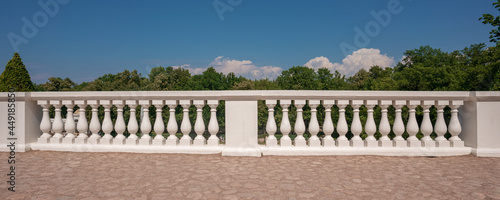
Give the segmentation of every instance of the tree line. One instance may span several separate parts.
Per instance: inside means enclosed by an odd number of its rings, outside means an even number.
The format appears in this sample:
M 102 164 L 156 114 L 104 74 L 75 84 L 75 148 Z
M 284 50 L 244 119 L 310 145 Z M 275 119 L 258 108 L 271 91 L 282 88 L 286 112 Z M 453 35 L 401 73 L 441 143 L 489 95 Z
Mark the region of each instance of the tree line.
M 478 91 L 489 90 L 496 91 L 500 90 L 500 46 L 487 47 L 483 44 L 475 44 L 460 50 L 449 52 L 427 46 L 423 46 L 417 49 L 409 50 L 404 53 L 404 59 L 395 66 L 383 68 L 378 66 L 372 66 L 369 70 L 361 69 L 354 76 L 346 77 L 337 71 L 332 72 L 325 68 L 316 70 L 302 66 L 295 66 L 283 71 L 276 79 L 272 80 L 264 78 L 251 80 L 241 76 L 237 76 L 233 73 L 225 74 L 218 72 L 212 67 L 206 69 L 202 74 L 192 75 L 188 69 L 158 66 L 151 69 L 147 77 L 143 76 L 135 70 L 131 71 L 125 70 L 116 74 L 106 74 L 92 81 L 78 84 L 67 78 L 51 77 L 45 84 L 34 84 L 34 91 L 138 91 L 142 90 L 165 91 L 212 90 L 396 90 L 419 91 Z

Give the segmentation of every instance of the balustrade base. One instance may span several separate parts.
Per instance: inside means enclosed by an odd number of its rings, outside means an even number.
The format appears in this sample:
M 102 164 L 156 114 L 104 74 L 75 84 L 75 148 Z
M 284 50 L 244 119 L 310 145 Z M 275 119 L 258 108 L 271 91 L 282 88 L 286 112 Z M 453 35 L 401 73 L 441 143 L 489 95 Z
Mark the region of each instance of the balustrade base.
M 134 146 L 138 144 L 138 140 L 137 138 L 131 139 L 133 138 L 128 138 L 125 140 L 125 144 L 128 146 Z
M 101 138 L 100 140 L 100 144 L 103 145 L 112 145 L 113 143 L 113 138 Z
M 379 145 L 378 141 L 374 140 L 365 140 L 364 143 L 365 143 L 365 147 L 369 147 L 371 148 L 378 147 Z
M 325 155 L 369 155 L 392 156 L 451 156 L 468 155 L 472 153 L 472 148 L 468 147 L 455 147 L 440 147 L 428 148 L 424 147 L 412 148 L 379 147 L 377 148 L 355 147 L 268 147 L 261 145 L 260 148 L 264 156 L 269 155 L 296 156 Z
M 436 147 L 451 147 L 450 141 L 446 141 L 448 140 L 444 141 L 436 141 Z
M 220 154 L 224 148 L 224 145 L 211 147 L 207 146 L 202 147 L 190 146 L 185 147 L 181 146 L 167 147 L 169 146 L 158 146 L 150 145 L 146 146 L 136 145 L 132 146 L 126 145 L 101 145 L 85 144 L 81 145 L 73 144 L 47 144 L 31 143 L 31 150 L 59 151 L 80 152 L 116 152 L 139 153 L 171 153 L 194 154 Z
M 323 141 L 323 146 L 326 147 L 335 147 L 336 145 L 335 140 L 331 139 L 326 140 L 325 138 Z
M 38 138 L 37 141 L 39 144 L 45 144 L 49 143 L 50 139 L 51 138 Z
M 79 137 L 75 138 L 74 144 L 86 144 L 87 142 L 87 138 L 77 138 Z
M 71 138 L 65 137 L 64 139 L 63 137 L 62 143 L 65 144 L 73 144 L 75 140 L 75 138 Z
M 309 146 L 314 147 L 321 147 L 321 141 L 319 140 L 310 140 L 308 141 L 309 145 Z
M 192 144 L 192 140 L 190 139 L 183 139 L 179 140 L 179 145 L 182 146 L 190 146 Z
M 479 157 L 500 157 L 500 149 L 498 148 L 475 148 L 473 149 L 472 150 L 472 154 Z
M 292 145 L 292 141 L 290 139 L 286 140 L 287 139 L 281 139 L 280 142 L 280 146 L 282 146 L 291 147 Z
M 296 144 L 293 146 L 298 147 L 307 147 L 307 143 L 305 139 L 299 140 L 296 139 L 294 142 Z
M 124 145 L 126 140 L 125 138 L 114 138 L 112 142 L 113 145 Z
M 407 141 L 408 148 L 409 147 L 422 147 L 422 142 L 419 140 L 414 140 L 412 141 Z
M 464 141 L 451 141 L 451 147 L 464 147 Z
M 50 143 L 53 144 L 58 144 L 62 143 L 62 138 L 56 138 L 52 137 L 51 139 L 50 137 Z
M 152 145 L 157 146 L 161 146 L 165 145 L 165 139 L 161 140 L 156 139 L 152 140 Z
M 204 139 L 198 140 L 194 139 L 196 140 L 193 140 L 193 145 L 196 146 L 202 146 L 206 145 L 206 141 Z
M 219 146 L 219 140 L 218 139 L 216 140 L 209 140 L 211 139 L 207 140 L 207 146 Z M 276 145 L 277 147 L 277 142 Z
M 407 141 L 403 140 L 394 140 L 393 142 L 393 146 L 396 147 L 402 148 L 403 147 L 407 147 L 408 145 Z
M 99 144 L 100 140 L 101 139 L 96 137 L 94 138 L 90 137 L 87 139 L 87 143 L 92 145 L 96 145 Z
M 273 147 L 279 146 L 278 145 L 277 140 L 276 138 L 270 139 L 269 136 L 266 140 L 266 146 Z
M 390 140 L 379 140 L 378 143 L 379 143 L 379 147 L 393 147 L 393 142 Z
M 243 156 L 260 157 L 262 156 L 262 152 L 260 148 L 259 150 L 259 147 L 253 148 L 245 148 L 229 147 L 225 147 L 222 152 L 222 156 Z M 289 148 L 293 148 L 295 147 L 291 147 Z
M 336 146 L 339 147 L 350 147 L 350 141 L 346 140 L 337 140 L 336 142 Z
M 168 146 L 174 146 L 178 145 L 178 140 L 174 140 L 168 139 L 165 141 L 165 145 Z
M 421 143 L 422 141 L 422 147 L 436 147 L 436 142 L 432 140 L 425 140 L 427 141 L 422 140 Z
M 350 146 L 355 147 L 364 147 L 364 141 L 362 140 L 352 140 L 350 141 L 349 142 Z
M 151 143 L 152 139 L 150 138 L 140 138 L 138 144 L 140 145 L 147 146 L 151 145 Z

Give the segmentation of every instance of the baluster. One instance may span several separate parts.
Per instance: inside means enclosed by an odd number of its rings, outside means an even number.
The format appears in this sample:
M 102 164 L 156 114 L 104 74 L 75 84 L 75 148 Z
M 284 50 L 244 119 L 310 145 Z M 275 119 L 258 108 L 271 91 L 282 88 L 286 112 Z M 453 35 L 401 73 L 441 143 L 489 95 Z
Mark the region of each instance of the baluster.
M 319 105 L 320 104 L 320 100 L 309 100 L 309 105 L 311 108 L 311 119 L 309 125 L 308 130 L 311 135 L 311 136 L 308 141 L 310 147 L 319 147 L 321 146 L 321 142 L 317 135 L 319 131 L 319 125 L 317 117 L 317 109 L 316 109 Z
M 139 104 L 141 105 L 142 113 L 143 113 L 141 123 L 140 129 L 142 134 L 140 139 L 139 140 L 139 145 L 151 145 L 151 140 L 152 142 L 151 136 L 148 134 L 151 132 L 152 126 L 151 128 L 151 123 L 149 117 L 149 108 L 151 104 L 151 101 L 149 100 L 139 100 Z
M 87 142 L 88 135 L 87 134 L 89 125 L 86 116 L 86 110 L 87 104 L 85 100 L 75 100 L 75 104 L 78 105 L 79 109 L 79 116 L 77 125 L 78 135 L 76 139 L 75 140 L 75 144 L 86 144 Z
M 289 138 L 289 134 L 291 131 L 291 127 L 288 114 L 288 109 L 291 104 L 291 100 L 280 100 L 280 103 L 282 107 L 282 113 L 283 111 L 282 118 L 282 119 L 280 127 L 280 131 L 283 135 L 280 139 L 280 146 L 285 147 L 292 146 L 292 142 L 290 136 Z
M 73 109 L 74 105 L 72 100 L 63 100 L 62 103 L 64 105 L 67 107 L 67 112 L 66 121 L 64 127 L 65 130 L 67 134 L 66 135 L 63 139 L 62 142 L 65 144 L 73 144 L 76 136 L 74 135 L 75 129 L 75 122 L 73 116 Z
M 266 146 L 271 147 L 276 147 L 277 145 L 277 139 L 274 134 L 276 133 L 277 129 L 277 127 L 274 116 L 274 107 L 276 106 L 277 102 L 277 100 L 266 100 L 266 105 L 268 108 L 268 119 L 266 125 L 266 131 L 268 135 L 268 136 L 266 139 Z
M 421 147 L 421 142 L 416 136 L 419 130 L 419 127 L 416 118 L 416 108 L 420 103 L 420 101 L 416 100 L 410 100 L 406 102 L 409 109 L 409 117 L 408 122 L 406 128 L 407 133 L 408 131 L 409 136 L 407 139 L 407 146 L 410 147 Z
M 349 147 L 350 143 L 346 136 L 345 136 L 348 131 L 348 127 L 347 122 L 345 116 L 345 107 L 349 104 L 349 100 L 339 100 L 337 101 L 337 105 L 339 108 L 339 117 L 337 125 L 337 131 L 339 135 L 339 136 L 336 141 L 336 145 L 339 147 Z
M 112 105 L 110 100 L 100 100 L 100 104 L 104 107 L 104 117 L 101 129 L 104 133 L 104 135 L 100 140 L 100 144 L 107 145 L 111 145 L 112 143 L 113 137 L 111 134 L 111 133 L 113 130 L 113 125 L 110 114 L 110 109 Z
M 325 136 L 323 139 L 323 146 L 328 147 L 335 147 L 335 141 L 332 136 L 332 135 L 334 131 L 334 127 L 331 116 L 331 108 L 335 103 L 335 101 L 333 100 L 325 100 L 324 99 L 323 104 L 325 108 L 325 119 L 323 125 L 323 131 L 325 135 Z
M 117 116 L 116 121 L 114 127 L 114 129 L 117 134 L 113 140 L 113 145 L 124 145 L 125 143 L 126 137 L 122 134 L 125 132 L 126 128 L 125 121 L 123 115 L 124 100 L 113 100 L 113 105 L 115 105 L 117 109 Z M 135 117 L 135 116 L 136 115 L 132 116 Z
M 54 106 L 55 110 L 55 114 L 54 121 L 52 125 L 52 130 L 53 130 L 55 134 L 50 139 L 50 143 L 56 144 L 60 144 L 62 142 L 62 138 L 65 137 L 62 135 L 63 129 L 63 123 L 61 115 L 61 108 L 62 106 L 61 101 L 55 100 L 51 100 L 50 103 Z
M 169 135 L 166 141 L 166 145 L 169 146 L 175 146 L 177 145 L 179 140 L 176 135 L 176 134 L 178 130 L 178 126 L 175 115 L 175 109 L 177 105 L 177 101 L 175 100 L 166 100 L 166 104 L 169 108 L 169 120 L 167 124 L 167 131 L 169 134 Z
M 447 131 L 447 127 L 444 118 L 444 109 L 448 104 L 449 106 L 449 101 L 443 100 L 438 100 L 440 101 L 436 101 L 437 109 L 437 117 L 436 122 L 434 128 L 435 133 L 436 131 L 437 136 L 435 140 L 436 142 L 436 146 L 439 147 L 450 147 L 450 141 L 449 141 L 443 136 L 445 135 Z
M 175 146 L 177 145 L 179 140 L 176 135 L 176 134 L 178 130 L 178 126 L 175 115 L 175 109 L 177 105 L 177 101 L 175 100 L 166 100 L 166 104 L 169 108 L 169 120 L 167 124 L 167 131 L 169 134 L 169 135 L 165 143 L 166 143 L 167 146 Z
M 188 146 L 192 144 L 192 139 L 189 135 L 191 132 L 191 123 L 189 117 L 189 108 L 191 105 L 191 101 L 189 100 L 180 100 L 180 104 L 183 108 L 183 118 L 181 124 L 181 131 L 183 134 L 179 142 L 179 145 L 186 146 Z
M 405 127 L 402 118 L 402 107 L 407 104 L 405 100 L 395 100 L 393 106 L 395 107 L 396 115 L 395 120 L 393 126 L 393 131 L 395 135 L 395 137 L 393 140 L 393 146 L 396 147 L 407 147 L 407 143 L 403 137 L 402 136 L 405 130 Z
M 363 100 L 353 100 L 351 101 L 351 105 L 353 108 L 353 115 L 354 113 L 353 120 L 351 126 L 351 132 L 353 135 L 353 136 L 350 141 L 350 145 L 353 147 L 362 147 L 364 146 L 364 142 L 360 136 L 360 133 L 363 131 L 362 126 L 359 115 L 359 107 L 363 104 Z
M 41 144 L 45 144 L 49 143 L 49 139 L 52 137 L 50 133 L 51 129 L 51 124 L 50 120 L 49 111 L 50 105 L 48 101 L 44 100 L 40 100 L 36 103 L 42 107 L 42 113 L 43 111 L 42 119 L 40 123 L 40 130 L 41 130 L 43 134 L 39 137 L 37 141 Z
M 207 103 L 209 105 L 211 114 L 210 120 L 208 126 L 208 130 L 211 135 L 208 139 L 207 141 L 207 145 L 210 146 L 218 146 L 219 144 L 219 139 L 216 134 L 218 133 L 219 129 L 219 125 L 217 121 L 216 112 L 217 112 L 218 100 L 208 100 Z
M 305 124 L 303 118 L 303 111 L 302 109 L 306 102 L 305 100 L 294 100 L 294 104 L 297 109 L 297 116 L 294 128 L 294 130 L 297 135 L 297 136 L 294 140 L 295 146 L 298 147 L 303 147 L 307 146 L 305 138 L 304 139 L 303 135 L 305 131 Z
M 454 147 L 464 147 L 464 141 L 461 140 L 458 136 L 461 132 L 462 131 L 460 123 L 458 117 L 458 109 L 462 104 L 463 106 L 463 101 L 450 101 L 451 105 L 450 107 L 451 109 L 451 117 L 450 122 L 448 128 L 448 130 L 452 136 L 449 140 L 451 141 L 451 146 Z
M 365 105 L 367 109 L 367 120 L 365 124 L 365 131 L 367 135 L 364 142 L 366 147 L 378 147 L 378 142 L 374 136 L 374 135 L 376 131 L 376 126 L 373 114 L 374 110 L 373 109 L 378 102 L 377 100 L 365 100 Z
M 165 139 L 163 135 L 162 135 L 165 129 L 165 127 L 162 116 L 162 108 L 164 104 L 164 101 L 162 100 L 153 100 L 152 103 L 155 106 L 156 110 L 156 116 L 154 126 L 154 130 L 156 134 L 153 141 L 152 142 L 153 145 L 157 146 L 161 146 L 165 145 Z
M 99 136 L 98 134 L 101 129 L 101 125 L 98 118 L 98 112 L 99 102 L 96 100 L 89 100 L 88 99 L 87 104 L 91 106 L 92 110 L 92 115 L 90 123 L 89 128 L 92 134 L 91 135 L 87 140 L 88 143 L 94 145 L 99 144 L 99 141 L 101 138 L 100 134 Z
M 206 143 L 203 133 L 205 132 L 205 127 L 202 114 L 203 110 L 203 108 L 205 105 L 205 101 L 203 100 L 193 100 L 193 103 L 197 109 L 197 117 L 195 123 L 194 130 L 197 135 L 194 140 L 193 143 L 193 145 L 198 146 L 204 146 Z
M 423 109 L 423 119 L 421 124 L 420 129 L 423 135 L 423 137 L 421 140 L 423 148 L 424 147 L 435 147 L 436 143 L 435 142 L 430 136 L 430 135 L 433 131 L 433 127 L 430 118 L 430 110 L 429 110 L 432 105 L 434 105 L 434 101 L 424 100 L 421 105 Z
M 379 132 L 380 132 L 382 136 L 379 140 L 379 146 L 382 147 L 392 147 L 393 143 L 392 142 L 388 136 L 391 130 L 390 125 L 388 118 L 388 112 L 387 108 L 392 104 L 392 100 L 380 100 L 379 104 L 382 110 L 381 111 L 382 117 L 381 115 L 381 120 L 379 126 Z
M 126 145 L 137 145 L 138 143 L 138 138 L 137 133 L 139 129 L 138 123 L 136 117 L 136 109 L 137 105 L 138 105 L 136 100 L 126 100 L 126 104 L 130 107 L 130 117 L 127 126 L 127 131 L 128 131 L 130 135 L 127 137 L 126 141 Z

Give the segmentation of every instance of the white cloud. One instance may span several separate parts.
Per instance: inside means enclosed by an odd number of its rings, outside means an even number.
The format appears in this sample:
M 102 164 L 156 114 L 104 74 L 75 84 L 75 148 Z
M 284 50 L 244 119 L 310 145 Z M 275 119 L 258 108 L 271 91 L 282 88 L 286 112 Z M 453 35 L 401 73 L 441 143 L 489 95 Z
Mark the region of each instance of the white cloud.
M 385 54 L 381 54 L 379 49 L 370 49 L 362 48 L 352 53 L 342 60 L 342 63 L 333 63 L 327 58 L 322 56 L 314 58 L 308 61 L 304 66 L 315 69 L 326 68 L 333 72 L 336 70 L 348 77 L 353 75 L 361 69 L 363 68 L 367 70 L 371 67 L 375 65 L 379 66 L 383 68 L 392 66 L 396 63 L 393 57 L 389 57 Z
M 277 76 L 281 74 L 282 68 L 278 67 L 270 66 L 257 66 L 253 64 L 251 60 L 232 60 L 223 56 L 218 56 L 205 68 L 194 68 L 188 67 L 191 65 L 187 65 L 177 66 L 178 67 L 182 67 L 188 69 L 193 74 L 200 74 L 204 71 L 209 67 L 213 67 L 217 72 L 221 72 L 227 75 L 232 72 L 237 76 L 243 76 L 250 79 L 255 79 L 268 78 L 273 79 L 277 77 Z

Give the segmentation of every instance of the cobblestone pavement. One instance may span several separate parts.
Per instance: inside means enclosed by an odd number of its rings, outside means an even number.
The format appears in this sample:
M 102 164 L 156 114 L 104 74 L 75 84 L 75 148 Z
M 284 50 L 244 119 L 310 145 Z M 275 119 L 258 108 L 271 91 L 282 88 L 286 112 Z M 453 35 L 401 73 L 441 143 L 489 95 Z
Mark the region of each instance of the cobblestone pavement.
M 0 153 L 0 157 L 4 158 L 0 170 L 3 180 L 0 189 L 0 199 L 500 199 L 500 158 L 481 158 L 470 156 L 428 158 L 424 157 L 341 156 L 284 157 L 268 156 L 260 158 L 248 157 L 223 157 L 219 155 L 149 154 L 117 153 L 75 153 L 67 152 L 32 151 L 16 154 L 16 193 L 7 190 L 7 182 L 9 170 L 7 163 L 8 153 Z

